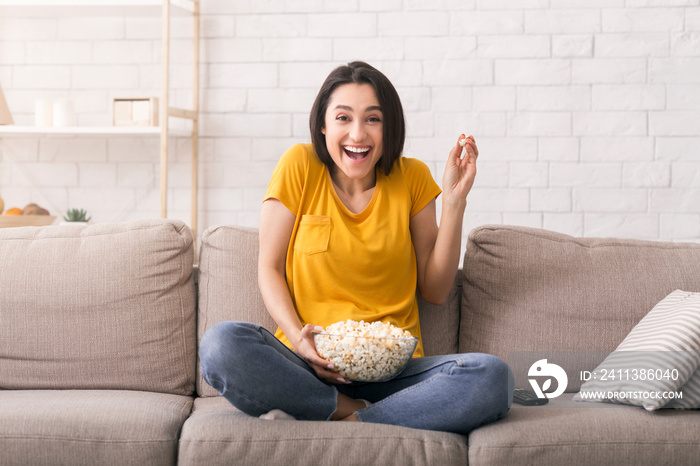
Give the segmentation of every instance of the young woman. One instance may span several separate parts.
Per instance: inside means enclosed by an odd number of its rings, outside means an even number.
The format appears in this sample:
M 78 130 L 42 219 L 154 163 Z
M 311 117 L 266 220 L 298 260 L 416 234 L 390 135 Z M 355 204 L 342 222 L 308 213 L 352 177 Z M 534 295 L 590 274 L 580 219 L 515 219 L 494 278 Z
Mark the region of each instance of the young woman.
M 310 114 L 311 144 L 296 144 L 282 156 L 272 176 L 260 215 L 259 286 L 268 311 L 279 326 L 274 336 L 258 325 L 240 322 L 221 322 L 207 331 L 199 348 L 204 379 L 241 411 L 260 417 L 373 422 L 465 434 L 477 426 L 502 418 L 511 405 L 513 380 L 511 371 L 503 361 L 493 356 L 477 353 L 424 357 L 421 341 L 404 371 L 391 381 L 375 383 L 350 383 L 335 372 L 333 366 L 317 354 L 312 332 L 341 320 L 385 321 L 409 331 L 421 339 L 416 287 L 427 302 L 440 303 L 446 299 L 459 265 L 463 216 L 468 194 L 475 180 L 478 151 L 474 138 L 468 137 L 463 147 L 457 140 L 449 153 L 443 181 L 441 222 L 437 225 L 435 199 L 441 192 L 424 163 L 401 156 L 405 137 L 405 121 L 399 97 L 391 82 L 378 70 L 360 61 L 336 68 L 324 81 Z

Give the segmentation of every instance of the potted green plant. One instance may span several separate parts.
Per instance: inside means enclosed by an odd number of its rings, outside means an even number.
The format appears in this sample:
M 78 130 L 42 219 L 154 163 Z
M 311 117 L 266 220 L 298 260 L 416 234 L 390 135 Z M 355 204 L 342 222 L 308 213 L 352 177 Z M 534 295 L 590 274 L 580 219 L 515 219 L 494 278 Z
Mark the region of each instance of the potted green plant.
M 65 222 L 76 223 L 85 223 L 89 222 L 91 218 L 84 209 L 69 209 L 66 213 L 63 218 Z

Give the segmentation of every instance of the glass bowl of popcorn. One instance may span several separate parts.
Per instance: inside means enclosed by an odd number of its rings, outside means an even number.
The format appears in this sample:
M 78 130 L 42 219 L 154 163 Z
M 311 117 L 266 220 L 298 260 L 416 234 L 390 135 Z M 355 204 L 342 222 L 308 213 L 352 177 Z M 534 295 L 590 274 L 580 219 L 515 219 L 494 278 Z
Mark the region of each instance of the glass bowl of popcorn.
M 348 380 L 358 382 L 379 382 L 388 380 L 398 375 L 403 369 L 414 353 L 418 340 L 407 331 L 403 330 L 388 323 L 380 322 L 367 323 L 363 321 L 348 320 L 335 323 L 325 328 L 323 332 L 314 333 L 316 348 L 319 355 L 333 364 L 335 371 Z

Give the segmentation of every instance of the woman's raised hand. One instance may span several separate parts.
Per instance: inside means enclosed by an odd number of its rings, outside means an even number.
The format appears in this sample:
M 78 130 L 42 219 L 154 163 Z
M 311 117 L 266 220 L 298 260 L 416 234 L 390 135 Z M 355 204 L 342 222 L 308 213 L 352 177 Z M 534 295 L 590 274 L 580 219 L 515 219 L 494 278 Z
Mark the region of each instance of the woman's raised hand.
M 462 134 L 450 152 L 448 158 L 443 179 L 443 203 L 457 204 L 466 202 L 466 198 L 474 183 L 476 172 L 476 162 L 479 152 L 475 140 L 473 136 L 466 137 Z M 459 141 L 465 140 L 464 147 Z

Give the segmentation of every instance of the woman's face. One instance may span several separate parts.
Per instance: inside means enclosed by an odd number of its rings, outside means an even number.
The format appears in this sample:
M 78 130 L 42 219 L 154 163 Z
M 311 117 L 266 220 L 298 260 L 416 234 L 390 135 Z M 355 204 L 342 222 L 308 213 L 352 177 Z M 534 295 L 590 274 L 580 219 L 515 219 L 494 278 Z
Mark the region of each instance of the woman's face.
M 382 156 L 383 148 L 383 115 L 373 87 L 368 84 L 358 84 L 352 83 L 339 86 L 332 94 L 325 114 L 324 127 L 322 131 L 325 136 L 327 149 L 338 170 L 333 173 L 335 183 L 352 180 L 367 182 L 367 188 L 375 185 L 375 166 Z

